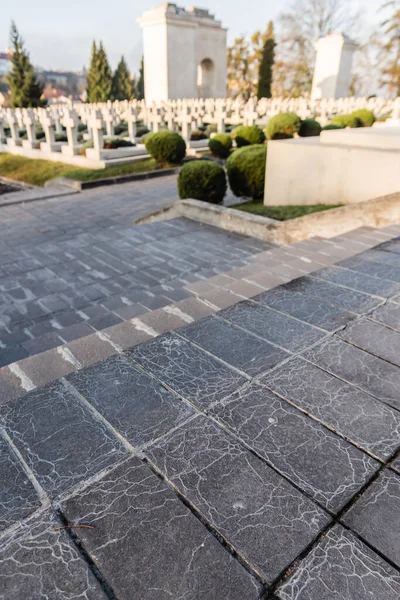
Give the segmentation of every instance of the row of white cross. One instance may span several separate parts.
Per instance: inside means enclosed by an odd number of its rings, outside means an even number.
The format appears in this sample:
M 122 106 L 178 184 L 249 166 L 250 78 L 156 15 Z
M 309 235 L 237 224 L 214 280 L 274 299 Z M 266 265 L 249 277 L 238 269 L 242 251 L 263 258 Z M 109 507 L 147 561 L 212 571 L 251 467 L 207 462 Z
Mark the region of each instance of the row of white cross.
M 372 110 L 377 116 L 390 114 L 395 118 L 400 118 L 400 98 L 389 100 L 382 98 L 352 98 L 313 100 L 307 98 L 251 99 L 246 103 L 240 100 L 229 99 L 195 99 L 173 100 L 157 105 L 147 106 L 144 101 L 135 101 L 112 102 L 93 104 L 73 103 L 33 109 L 0 109 L 0 144 L 4 142 L 6 126 L 11 131 L 7 141 L 8 146 L 23 146 L 29 149 L 38 148 L 37 131 L 39 125 L 44 132 L 46 141 L 40 144 L 40 148 L 47 152 L 62 152 L 69 155 L 78 154 L 80 149 L 78 141 L 78 126 L 82 123 L 87 126 L 86 139 L 91 139 L 96 150 L 101 150 L 104 146 L 104 136 L 111 138 L 115 136 L 115 127 L 123 121 L 128 125 L 128 139 L 133 142 L 137 141 L 138 123 L 154 132 L 164 128 L 174 131 L 180 131 L 185 140 L 190 140 L 191 134 L 205 124 L 215 123 L 218 132 L 224 132 L 227 125 L 265 125 L 272 116 L 284 112 L 294 112 L 302 118 L 316 117 L 323 125 L 337 114 L 346 114 L 358 109 L 365 108 Z M 54 134 L 62 134 L 65 130 L 68 142 L 57 142 Z M 20 129 L 25 129 L 27 139 L 20 140 Z

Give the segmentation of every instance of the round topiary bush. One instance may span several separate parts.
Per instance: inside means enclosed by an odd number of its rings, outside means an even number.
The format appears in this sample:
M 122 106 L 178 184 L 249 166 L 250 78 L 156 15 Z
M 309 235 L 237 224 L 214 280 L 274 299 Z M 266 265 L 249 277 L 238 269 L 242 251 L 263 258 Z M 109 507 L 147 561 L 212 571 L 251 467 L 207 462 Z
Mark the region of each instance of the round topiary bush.
M 186 144 L 183 138 L 178 133 L 166 130 L 146 135 L 145 142 L 146 149 L 155 160 L 162 164 L 180 164 L 185 156 L 186 152 Z
M 375 116 L 373 112 L 367 109 L 361 109 L 353 112 L 350 116 L 357 119 L 361 122 L 363 127 L 372 127 L 376 120 Z
M 268 140 L 285 139 L 292 138 L 294 134 L 299 132 L 301 125 L 301 119 L 294 113 L 280 113 L 270 119 L 265 130 Z
M 220 133 L 211 138 L 209 142 L 209 147 L 213 155 L 219 158 L 225 159 L 229 156 L 232 146 L 232 139 L 228 134 Z
M 239 197 L 243 196 L 252 198 L 256 200 L 263 198 L 264 192 L 266 161 L 266 155 L 267 149 L 265 145 L 254 145 L 239 149 L 232 153 L 228 159 L 226 164 L 230 186 L 234 194 Z
M 205 134 L 208 136 L 206 137 L 211 137 L 211 134 L 217 133 L 218 132 L 218 128 L 216 123 L 210 123 L 212 124 L 208 124 L 205 129 Z
M 302 120 L 300 128 L 298 133 L 300 137 L 308 137 L 319 136 L 321 132 L 322 128 L 319 122 L 312 118 L 307 118 Z
M 197 161 L 192 161 L 184 165 L 179 174 L 178 179 L 178 192 L 181 199 L 191 198 L 215 204 L 221 204 L 225 195 L 227 188 L 226 176 L 223 167 L 210 160 L 199 160 Z
M 236 145 L 240 148 L 240 147 L 258 144 L 262 144 L 265 140 L 265 134 L 259 127 L 255 126 L 239 126 L 232 131 L 232 138 L 236 141 Z

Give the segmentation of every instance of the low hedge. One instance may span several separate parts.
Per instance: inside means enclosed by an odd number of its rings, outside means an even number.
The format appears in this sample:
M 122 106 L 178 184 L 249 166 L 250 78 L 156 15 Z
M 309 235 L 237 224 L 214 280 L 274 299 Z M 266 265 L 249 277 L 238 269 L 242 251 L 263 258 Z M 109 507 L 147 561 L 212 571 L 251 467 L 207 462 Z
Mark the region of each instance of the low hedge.
M 281 113 L 271 118 L 266 127 L 265 132 L 268 140 L 289 139 L 293 137 L 295 133 L 299 132 L 301 125 L 301 119 L 297 114 L 288 112 L 289 113 Z
M 323 127 L 322 130 L 337 130 L 345 128 L 341 125 L 333 123 L 329 123 Z
M 255 126 L 240 126 L 234 129 L 231 134 L 232 138 L 236 141 L 238 148 L 246 146 L 258 144 L 262 144 L 265 140 L 265 134 L 259 127 L 254 125 Z
M 147 152 L 157 161 L 162 164 L 180 164 L 184 158 L 186 153 L 186 144 L 183 138 L 178 133 L 166 130 L 148 134 L 144 140 Z
M 332 118 L 329 124 L 339 125 L 343 128 L 349 127 L 354 128 L 363 127 L 362 122 L 357 116 L 353 116 L 353 114 L 346 114 L 344 115 L 338 115 Z
M 261 145 L 254 145 L 239 149 L 232 153 L 228 159 L 226 164 L 230 186 L 233 193 L 239 197 L 243 196 L 252 198 L 256 200 L 263 198 L 264 193 L 267 147 L 263 144 Z
M 322 128 L 319 122 L 312 118 L 307 118 L 302 120 L 300 128 L 298 133 L 300 137 L 308 137 L 319 136 L 321 132 Z
M 199 130 L 196 130 L 192 132 L 190 137 L 190 141 L 199 141 L 203 140 L 208 139 L 208 136 L 203 132 Z
M 184 199 L 191 198 L 215 204 L 221 204 L 227 190 L 226 176 L 223 167 L 212 161 L 206 160 L 199 160 L 197 161 L 192 161 L 184 165 L 179 174 L 178 179 L 178 186 L 179 198 Z
M 123 147 L 131 147 L 136 145 L 131 142 L 120 138 L 106 138 L 104 141 L 104 149 L 115 149 Z
M 227 134 L 221 133 L 216 135 L 209 140 L 209 148 L 213 155 L 217 157 L 222 159 L 226 159 L 229 155 L 232 147 L 232 138 Z

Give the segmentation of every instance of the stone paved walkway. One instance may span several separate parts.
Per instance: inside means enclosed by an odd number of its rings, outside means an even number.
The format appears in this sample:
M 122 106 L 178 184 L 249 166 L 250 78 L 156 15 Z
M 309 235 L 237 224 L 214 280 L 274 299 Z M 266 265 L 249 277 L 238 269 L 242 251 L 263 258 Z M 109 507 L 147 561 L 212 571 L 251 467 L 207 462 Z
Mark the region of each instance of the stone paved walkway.
M 0 471 L 2 482 L 0 510 L 1 537 L 0 597 L 9 600 L 57 598 L 169 600 L 265 600 L 399 600 L 400 589 L 400 237 L 390 241 L 319 270 L 231 306 L 214 315 L 170 332 L 17 398 L 3 398 Z M 260 261 L 255 274 L 263 275 Z
M 62 198 L 0 208 L 0 367 L 89 335 L 184 298 L 194 296 L 184 286 L 233 268 L 246 265 L 250 256 L 269 248 L 268 244 L 184 220 L 134 227 L 134 219 L 169 204 L 176 198 L 176 176 L 161 179 L 111 187 Z

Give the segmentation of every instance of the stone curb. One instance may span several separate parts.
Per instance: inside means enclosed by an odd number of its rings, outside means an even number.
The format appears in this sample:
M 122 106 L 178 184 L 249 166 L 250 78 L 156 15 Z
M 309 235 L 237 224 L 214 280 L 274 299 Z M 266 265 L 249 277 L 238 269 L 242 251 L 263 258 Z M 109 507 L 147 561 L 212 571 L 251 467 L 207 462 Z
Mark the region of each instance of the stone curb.
M 358 203 L 346 205 L 338 208 L 311 214 L 286 221 L 280 221 L 220 206 L 211 205 L 206 202 L 190 199 L 183 200 L 176 202 L 169 207 L 134 221 L 138 225 L 180 217 L 184 217 L 233 232 L 253 237 L 277 244 L 289 244 L 309 239 L 316 236 L 328 239 L 354 230 L 364 226 L 381 228 L 400 222 L 400 192 Z
M 60 184 L 46 190 L 43 188 L 31 188 L 25 189 L 0 196 L 0 208 L 9 206 L 22 204 L 64 196 L 72 195 L 77 193 L 77 189 L 71 189 L 71 187 Z
M 70 187 L 77 191 L 81 191 L 106 186 L 158 178 L 173 175 L 179 173 L 179 168 L 172 168 L 168 169 L 163 169 L 128 175 L 124 175 L 111 178 L 106 178 L 90 181 L 86 181 L 82 182 L 63 177 L 53 179 L 45 183 L 45 188 L 50 188 L 57 185 L 61 185 Z

